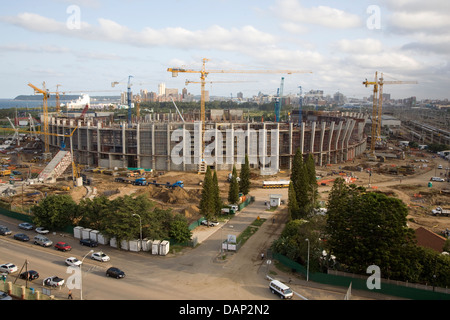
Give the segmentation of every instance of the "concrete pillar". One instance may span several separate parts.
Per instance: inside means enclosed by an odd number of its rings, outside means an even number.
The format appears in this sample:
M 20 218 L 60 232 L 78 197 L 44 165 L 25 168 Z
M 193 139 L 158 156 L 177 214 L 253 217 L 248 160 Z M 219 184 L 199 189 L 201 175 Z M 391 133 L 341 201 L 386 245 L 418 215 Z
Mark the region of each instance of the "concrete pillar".
M 328 149 L 327 164 L 330 164 L 331 162 L 331 147 L 332 139 L 334 134 L 334 130 L 335 122 L 333 122 L 335 121 L 331 122 L 329 130 L 329 134 Z
M 320 144 L 319 149 L 319 160 L 318 165 L 321 166 L 322 166 L 322 159 L 323 151 L 323 147 L 325 132 L 325 127 L 326 123 L 322 121 L 321 126 Z
M 311 129 L 310 146 L 311 144 L 310 149 L 310 153 L 313 154 L 314 152 L 314 147 L 315 133 L 316 123 L 314 120 L 312 123 Z
M 293 150 L 293 122 L 289 123 L 289 170 L 292 170 Z

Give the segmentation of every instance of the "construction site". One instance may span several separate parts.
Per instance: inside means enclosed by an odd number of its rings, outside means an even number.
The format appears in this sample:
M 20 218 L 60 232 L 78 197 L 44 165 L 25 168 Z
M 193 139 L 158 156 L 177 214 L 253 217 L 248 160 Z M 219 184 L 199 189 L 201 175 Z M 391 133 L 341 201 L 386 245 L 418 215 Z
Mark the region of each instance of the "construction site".
M 439 159 L 434 154 L 400 146 L 397 140 L 381 139 L 381 105 L 378 95 L 383 84 L 382 78 L 374 82 L 364 82 L 365 86 L 374 85 L 374 101 L 372 114 L 340 111 L 292 111 L 291 122 L 257 122 L 246 119 L 242 110 L 206 110 L 202 101 L 201 111 L 188 114 L 172 113 L 155 113 L 132 117 L 130 108 L 128 121 L 115 119 L 113 112 L 100 111 L 88 112 L 88 105 L 81 111 L 68 113 L 48 112 L 47 105 L 48 91 L 31 85 L 37 94 L 43 94 L 44 107 L 41 116 L 41 131 L 28 130 L 26 134 L 15 128 L 13 137 L 5 137 L 3 144 L 8 144 L 2 159 L 3 164 L 1 192 L 4 205 L 12 210 L 26 213 L 44 197 L 50 194 L 70 194 L 75 201 L 102 195 L 112 198 L 127 195 L 145 194 L 163 208 L 169 208 L 182 213 L 192 222 L 200 218 L 198 207 L 205 168 L 209 166 L 217 171 L 222 198 L 227 199 L 228 185 L 227 176 L 235 165 L 238 171 L 247 154 L 251 168 L 251 194 L 257 194 L 264 180 L 289 180 L 292 163 L 296 150 L 300 149 L 304 155 L 312 154 L 315 161 L 321 203 L 325 208 L 328 193 L 336 177 L 344 177 L 348 182 L 399 197 L 409 206 L 412 224 L 426 227 L 438 234 L 449 227 L 449 218 L 429 214 L 434 207 L 450 203 L 448 182 L 429 184 L 429 179 L 422 178 L 428 173 L 436 175 Z M 155 183 L 138 184 L 137 179 L 144 179 Z M 447 179 L 449 170 L 441 171 Z M 183 187 L 172 187 L 180 181 Z

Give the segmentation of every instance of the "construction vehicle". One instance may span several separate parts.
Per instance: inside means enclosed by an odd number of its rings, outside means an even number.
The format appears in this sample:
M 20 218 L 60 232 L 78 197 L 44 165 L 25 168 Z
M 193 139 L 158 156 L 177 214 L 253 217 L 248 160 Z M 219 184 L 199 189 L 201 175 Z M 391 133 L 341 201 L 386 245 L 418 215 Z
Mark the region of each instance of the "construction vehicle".
M 131 183 L 134 185 L 145 186 L 148 184 L 145 178 L 139 178 L 135 180 Z
M 164 184 L 165 183 L 157 183 L 155 179 L 154 181 L 146 183 L 149 185 L 162 186 L 173 189 L 177 187 L 184 188 L 184 184 L 183 181 L 178 181 L 172 184 L 173 183 L 168 182 Z
M 443 208 L 439 206 L 432 210 L 432 215 L 436 216 L 439 215 L 444 215 L 448 217 L 450 216 L 450 208 Z
M 3 170 L 0 170 L 0 176 L 7 176 L 11 175 L 11 170 L 7 169 Z

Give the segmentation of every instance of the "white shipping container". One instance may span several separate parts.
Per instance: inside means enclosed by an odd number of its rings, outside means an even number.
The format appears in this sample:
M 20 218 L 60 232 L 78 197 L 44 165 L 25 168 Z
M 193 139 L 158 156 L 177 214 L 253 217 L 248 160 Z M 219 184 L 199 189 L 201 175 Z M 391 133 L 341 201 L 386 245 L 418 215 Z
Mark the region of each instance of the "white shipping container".
M 164 255 L 164 256 L 168 254 L 169 250 L 169 245 L 170 245 L 169 241 L 164 240 L 164 241 L 161 242 L 159 248 L 159 253 L 160 255 Z
M 160 240 L 154 240 L 152 243 L 152 254 L 155 255 L 159 254 L 159 246 L 161 242 Z
M 78 239 L 81 239 L 83 227 L 80 226 L 74 227 L 73 233 L 74 231 L 74 237 Z
M 117 242 L 116 238 L 111 238 L 110 241 L 110 246 L 116 248 L 117 248 Z
M 129 243 L 129 250 L 132 251 L 136 252 L 140 251 L 141 246 L 140 241 L 141 240 L 130 240 Z
M 82 239 L 90 239 L 90 233 L 92 230 L 93 229 L 85 228 L 82 231 Z
M 97 240 L 99 244 L 101 244 L 105 245 L 109 243 L 109 239 L 101 234 L 99 232 L 97 239 L 99 240 Z
M 97 230 L 92 230 L 90 233 L 90 239 L 94 241 L 98 242 L 98 237 L 99 231 Z
M 121 243 L 121 249 L 128 250 L 129 250 L 129 244 L 128 240 L 122 240 Z
M 152 241 L 147 239 L 143 239 L 142 242 L 142 250 L 146 252 L 151 251 L 152 247 Z

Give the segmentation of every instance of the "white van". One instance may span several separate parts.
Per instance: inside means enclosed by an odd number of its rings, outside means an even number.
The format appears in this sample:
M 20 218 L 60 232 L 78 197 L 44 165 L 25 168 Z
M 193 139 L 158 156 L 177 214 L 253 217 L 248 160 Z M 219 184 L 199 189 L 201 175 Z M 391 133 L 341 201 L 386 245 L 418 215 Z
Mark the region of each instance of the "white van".
M 34 244 L 41 245 L 41 246 L 48 247 L 52 245 L 54 243 L 46 237 L 42 235 L 36 235 L 34 238 Z
M 277 280 L 274 280 L 270 282 L 269 287 L 272 293 L 280 295 L 281 298 L 284 299 L 288 299 L 292 298 L 293 294 L 292 290 L 289 287 Z

